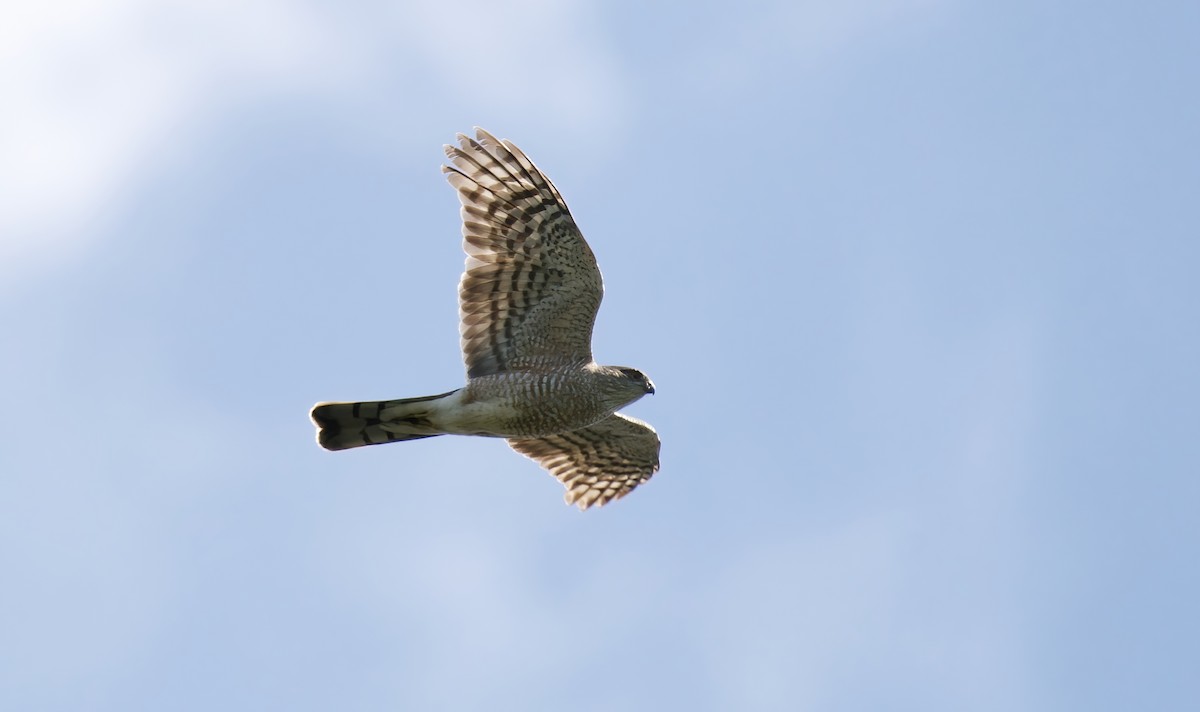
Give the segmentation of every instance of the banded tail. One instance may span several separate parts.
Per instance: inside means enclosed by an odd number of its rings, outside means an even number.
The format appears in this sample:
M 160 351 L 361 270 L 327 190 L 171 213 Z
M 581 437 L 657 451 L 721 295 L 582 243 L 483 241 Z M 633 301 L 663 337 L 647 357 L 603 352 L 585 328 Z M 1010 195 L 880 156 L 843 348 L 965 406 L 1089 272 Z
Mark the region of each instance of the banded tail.
M 458 390 L 432 396 L 369 402 L 319 403 L 311 410 L 311 419 L 318 428 L 317 441 L 323 448 L 333 451 L 369 445 L 426 438 L 445 433 L 433 424 L 430 417 L 435 407 L 434 402 L 453 394 Z

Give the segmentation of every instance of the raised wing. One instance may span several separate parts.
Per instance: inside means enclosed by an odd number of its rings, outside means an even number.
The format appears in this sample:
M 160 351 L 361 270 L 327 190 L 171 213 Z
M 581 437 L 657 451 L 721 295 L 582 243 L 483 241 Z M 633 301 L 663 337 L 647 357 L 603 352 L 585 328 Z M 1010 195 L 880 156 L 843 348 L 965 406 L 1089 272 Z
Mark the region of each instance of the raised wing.
M 645 422 L 617 413 L 591 426 L 582 429 L 536 439 L 511 439 L 507 442 L 516 451 L 536 461 L 560 480 L 567 489 L 564 498 L 568 504 L 574 504 L 583 510 L 593 505 L 603 505 L 626 495 L 639 485 L 645 483 L 659 468 L 660 441 L 654 429 Z
M 556 188 L 512 142 L 499 140 L 477 128 L 477 140 L 459 134 L 460 147 L 445 147 L 451 165 L 442 167 L 461 200 L 466 268 L 459 286 L 461 343 L 469 378 L 535 365 L 591 361 L 591 333 L 602 295 L 602 280 L 596 261 Z

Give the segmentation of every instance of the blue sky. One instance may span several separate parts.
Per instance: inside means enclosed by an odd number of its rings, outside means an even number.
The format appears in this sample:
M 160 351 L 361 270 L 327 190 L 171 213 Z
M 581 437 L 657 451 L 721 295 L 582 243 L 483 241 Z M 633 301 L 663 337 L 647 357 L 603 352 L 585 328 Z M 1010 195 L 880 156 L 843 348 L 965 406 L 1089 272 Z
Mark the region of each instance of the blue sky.
M 4 326 L 0 468 L 0 708 L 35 710 L 473 709 L 1056 710 L 1189 709 L 1200 703 L 1198 620 L 1200 265 L 1200 7 L 1194 3 L 970 2 L 951 0 L 852 0 L 836 3 L 431 2 L 349 3 L 77 1 L 0 9 L 0 313 Z M 594 337 L 597 359 L 644 369 L 659 391 L 628 410 L 655 425 L 663 440 L 661 473 L 628 499 L 586 514 L 565 506 L 556 481 L 497 441 L 449 437 L 329 454 L 316 447 L 306 411 L 315 402 L 442 393 L 462 383 L 455 288 L 462 265 L 456 198 L 439 173 L 442 145 L 476 124 L 517 142 L 557 183 L 600 260 L 608 288 Z

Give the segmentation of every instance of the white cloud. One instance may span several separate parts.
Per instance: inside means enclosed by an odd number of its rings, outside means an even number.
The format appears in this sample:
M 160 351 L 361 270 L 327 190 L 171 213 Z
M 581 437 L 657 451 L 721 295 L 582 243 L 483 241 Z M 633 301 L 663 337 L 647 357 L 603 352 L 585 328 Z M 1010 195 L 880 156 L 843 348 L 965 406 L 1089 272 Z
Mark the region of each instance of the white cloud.
M 447 80 L 448 90 L 507 110 L 544 113 L 568 123 L 591 123 L 620 105 L 614 69 L 588 35 L 582 4 L 529 1 L 502 7 L 475 1 L 449 15 L 444 5 L 422 0 L 389 8 L 331 9 L 314 3 L 209 1 L 158 2 L 154 0 L 61 0 L 49 3 L 9 3 L 0 10 L 0 92 L 7 110 L 0 114 L 0 265 L 67 254 L 88 238 L 144 175 L 168 157 L 193 145 L 197 128 L 254 95 L 284 89 L 317 94 L 352 90 L 371 92 L 383 75 L 427 67 Z M 557 84 L 564 94 L 549 106 L 529 96 L 542 83 Z M 495 60 L 497 47 L 502 48 L 503 64 Z
M 90 233 L 89 225 L 104 218 L 105 207 L 120 197 L 140 168 L 170 148 L 172 134 L 224 90 L 223 81 L 251 81 L 283 75 L 304 62 L 303 48 L 314 41 L 316 22 L 283 4 L 257 4 L 251 9 L 229 2 L 160 5 L 149 0 L 71 0 L 47 4 L 21 3 L 6 5 L 0 23 L 0 84 L 8 110 L 0 121 L 0 236 L 0 262 L 12 264 L 14 256 L 32 256 L 60 251 Z M 272 29 L 256 34 L 248 32 L 253 27 Z

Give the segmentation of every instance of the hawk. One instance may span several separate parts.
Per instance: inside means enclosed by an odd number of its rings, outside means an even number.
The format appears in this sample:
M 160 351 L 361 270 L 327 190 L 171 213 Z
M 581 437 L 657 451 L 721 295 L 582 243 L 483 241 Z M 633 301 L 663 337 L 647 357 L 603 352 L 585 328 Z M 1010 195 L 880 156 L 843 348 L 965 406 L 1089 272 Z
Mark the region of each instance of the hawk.
M 477 128 L 475 139 L 458 134 L 459 145 L 444 147 L 450 165 L 441 167 L 460 198 L 466 265 L 459 287 L 461 344 L 467 372 L 466 386 L 440 395 L 382 401 L 319 403 L 310 411 L 321 447 L 333 450 L 452 434 L 505 438 L 513 449 L 539 463 L 566 487 L 565 501 L 582 509 L 619 499 L 650 478 L 659 468 L 660 440 L 651 425 L 616 411 L 655 391 L 652 381 L 636 368 L 599 365 L 592 358 L 591 337 L 603 290 L 598 264 L 555 186 L 516 145 Z

